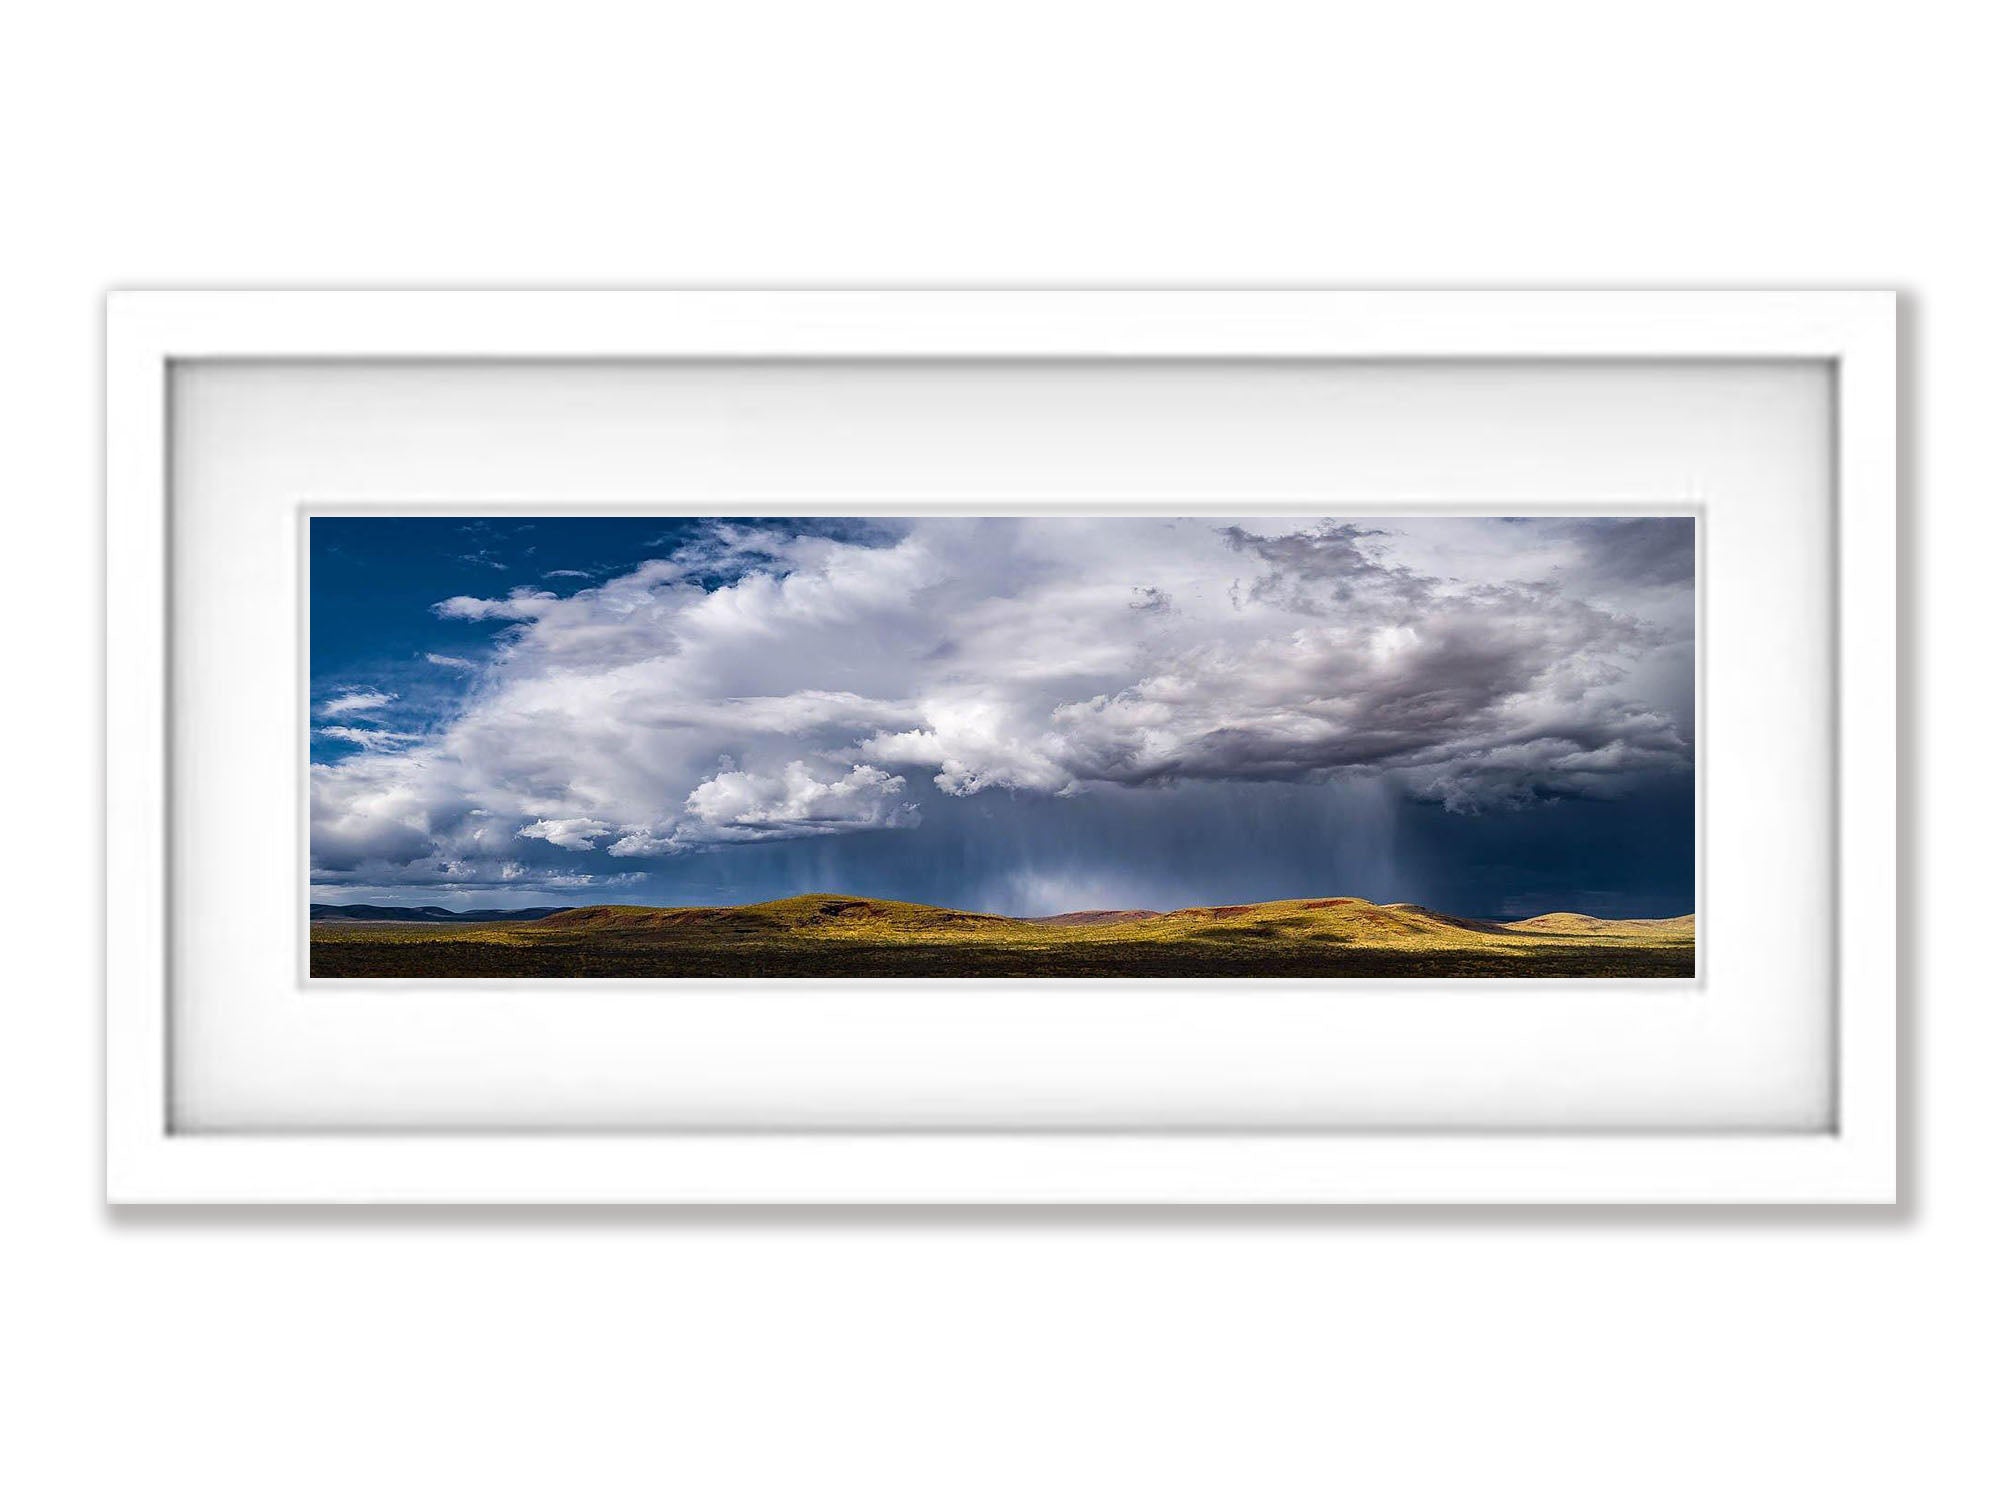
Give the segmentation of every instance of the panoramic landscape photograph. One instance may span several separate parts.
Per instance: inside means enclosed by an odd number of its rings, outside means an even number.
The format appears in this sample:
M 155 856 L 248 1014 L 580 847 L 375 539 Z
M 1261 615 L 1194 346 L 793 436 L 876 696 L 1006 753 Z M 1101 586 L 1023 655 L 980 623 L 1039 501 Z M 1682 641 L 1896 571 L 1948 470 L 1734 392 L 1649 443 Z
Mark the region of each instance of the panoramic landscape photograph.
M 1696 521 L 1686 516 L 1014 516 L 725 517 L 320 515 L 309 525 L 309 974 L 315 978 L 1688 978 L 1696 972 Z

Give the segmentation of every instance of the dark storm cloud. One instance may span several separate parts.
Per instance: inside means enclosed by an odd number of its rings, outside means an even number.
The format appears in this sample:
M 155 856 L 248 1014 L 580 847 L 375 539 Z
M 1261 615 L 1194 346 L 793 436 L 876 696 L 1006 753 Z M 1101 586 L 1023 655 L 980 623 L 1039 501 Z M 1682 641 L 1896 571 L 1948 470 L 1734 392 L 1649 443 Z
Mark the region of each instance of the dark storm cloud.
M 1655 642 L 1657 634 L 1635 619 L 1570 599 L 1550 583 L 1448 583 L 1386 558 L 1385 530 L 1342 522 L 1271 534 L 1223 527 L 1228 546 L 1264 564 L 1247 587 L 1234 585 L 1233 605 L 1259 604 L 1288 621 L 1288 634 L 1259 634 L 1237 650 L 1215 645 L 1178 658 L 1169 670 L 1112 694 L 1055 708 L 1050 718 L 1063 747 L 1051 756 L 1077 781 L 1141 785 L 1190 779 L 1289 781 L 1359 770 L 1402 773 L 1406 790 L 1461 810 L 1561 793 L 1604 794 L 1610 777 L 1683 765 L 1688 747 L 1668 715 L 1634 706 L 1612 690 L 1629 661 Z
M 1584 519 L 1571 523 L 1568 528 L 1582 555 L 1577 570 L 1590 580 L 1644 587 L 1661 587 L 1690 584 L 1695 576 L 1694 520 L 1690 518 L 1647 518 Z
M 1327 523 L 1274 535 L 1257 534 L 1239 526 L 1223 527 L 1221 533 L 1233 549 L 1252 555 L 1267 565 L 1238 596 L 1300 614 L 1321 615 L 1361 602 L 1376 605 L 1393 599 L 1405 607 L 1420 606 L 1429 596 L 1432 581 L 1381 561 L 1381 548 L 1370 544 L 1388 535 L 1383 530 L 1350 523 Z

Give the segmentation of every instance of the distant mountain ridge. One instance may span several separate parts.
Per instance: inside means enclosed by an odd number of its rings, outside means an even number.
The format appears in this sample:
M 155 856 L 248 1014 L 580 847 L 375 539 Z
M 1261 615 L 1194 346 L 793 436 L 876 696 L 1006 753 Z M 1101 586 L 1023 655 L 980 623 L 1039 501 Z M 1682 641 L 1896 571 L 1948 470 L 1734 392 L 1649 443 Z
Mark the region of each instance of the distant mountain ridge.
M 478 923 L 498 921 L 527 921 L 536 920 L 574 909 L 569 907 L 546 906 L 503 909 L 479 909 L 456 911 L 439 906 L 397 907 L 375 905 L 311 903 L 310 918 L 315 921 L 434 923 Z

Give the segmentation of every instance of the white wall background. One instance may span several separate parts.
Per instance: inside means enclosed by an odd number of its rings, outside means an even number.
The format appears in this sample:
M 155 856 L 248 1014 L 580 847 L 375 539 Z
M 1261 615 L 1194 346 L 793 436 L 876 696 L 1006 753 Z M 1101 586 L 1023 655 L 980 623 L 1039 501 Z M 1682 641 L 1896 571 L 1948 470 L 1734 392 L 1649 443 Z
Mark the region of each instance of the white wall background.
M 1968 1495 L 1994 1492 L 1991 1414 L 2000 1017 L 1974 960 L 1993 899 L 1988 755 L 1999 240 L 1990 211 L 1991 45 L 1968 6 L 1604 5 L 1007 5 L 344 5 L 187 4 L 20 7 L 1 40 L 0 502 L 5 504 L 5 1001 L 0 1003 L 0 1489 L 25 1496 L 1068 1495 Z M 1910 1206 L 1898 1213 L 740 1214 L 106 1214 L 97 1201 L 98 296 L 105 286 L 724 282 L 1898 286 L 1908 291 L 1907 756 Z

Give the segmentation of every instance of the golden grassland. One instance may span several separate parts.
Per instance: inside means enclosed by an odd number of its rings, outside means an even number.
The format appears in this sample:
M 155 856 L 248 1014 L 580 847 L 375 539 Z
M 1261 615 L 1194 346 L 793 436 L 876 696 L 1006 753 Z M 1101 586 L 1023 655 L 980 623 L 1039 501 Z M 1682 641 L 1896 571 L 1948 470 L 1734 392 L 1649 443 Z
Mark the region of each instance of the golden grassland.
M 1559 912 L 1507 924 L 1463 919 L 1415 906 L 1336 897 L 1152 912 L 1077 912 L 1049 918 L 1012 918 L 916 904 L 828 894 L 810 894 L 747 906 L 671 908 L 596 905 L 525 921 L 454 924 L 315 920 L 310 927 L 313 977 L 1686 977 L 1694 974 L 1694 916 L 1629 922 Z

